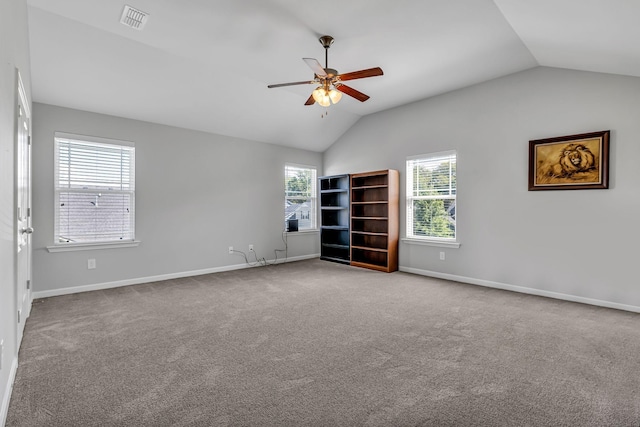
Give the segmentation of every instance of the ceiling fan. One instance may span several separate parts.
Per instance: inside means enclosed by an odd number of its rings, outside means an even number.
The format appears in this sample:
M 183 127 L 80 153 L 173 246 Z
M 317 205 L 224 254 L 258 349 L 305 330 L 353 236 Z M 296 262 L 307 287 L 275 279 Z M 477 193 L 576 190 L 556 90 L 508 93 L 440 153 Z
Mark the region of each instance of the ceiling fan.
M 314 79 L 309 81 L 304 81 L 276 84 L 268 85 L 269 88 L 307 84 L 316 84 L 318 86 L 307 100 L 304 105 L 312 105 L 316 102 L 322 106 L 327 107 L 332 104 L 336 104 L 341 98 L 344 93 L 362 102 L 370 98 L 369 96 L 341 82 L 351 80 L 383 75 L 382 69 L 378 67 L 357 71 L 341 74 L 336 70 L 328 67 L 328 50 L 334 41 L 333 37 L 326 35 L 318 38 L 325 50 L 325 68 L 314 58 L 302 58 L 314 73 Z

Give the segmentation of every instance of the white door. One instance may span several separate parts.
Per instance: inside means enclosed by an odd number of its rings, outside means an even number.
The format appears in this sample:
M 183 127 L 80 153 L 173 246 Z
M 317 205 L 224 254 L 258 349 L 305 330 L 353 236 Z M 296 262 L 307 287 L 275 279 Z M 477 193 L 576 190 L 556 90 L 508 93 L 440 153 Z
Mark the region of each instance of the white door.
M 17 119 L 16 140 L 16 180 L 17 210 L 16 214 L 17 222 L 17 249 L 16 284 L 18 329 L 17 333 L 18 343 L 21 342 L 25 321 L 29 314 L 31 303 L 31 235 L 33 231 L 31 224 L 31 170 L 30 111 L 22 81 L 18 72 L 18 102 L 16 115 Z

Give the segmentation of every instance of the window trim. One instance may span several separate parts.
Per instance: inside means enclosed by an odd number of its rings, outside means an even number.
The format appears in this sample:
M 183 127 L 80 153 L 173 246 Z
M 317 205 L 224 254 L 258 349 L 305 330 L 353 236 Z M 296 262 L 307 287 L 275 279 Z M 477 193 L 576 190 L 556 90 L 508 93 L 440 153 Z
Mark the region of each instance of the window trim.
M 131 239 L 123 240 L 84 242 L 76 243 L 60 242 L 56 241 L 56 228 L 59 220 L 58 199 L 60 190 L 57 186 L 57 177 L 59 165 L 59 151 L 57 148 L 57 139 L 66 139 L 89 143 L 113 145 L 135 148 L 135 143 L 131 141 L 92 136 L 65 132 L 54 131 L 54 178 L 53 182 L 54 190 L 54 229 L 53 244 L 46 247 L 49 252 L 65 252 L 87 250 L 105 249 L 131 247 L 136 247 L 142 242 L 136 239 L 135 232 L 135 198 L 136 191 L 135 184 L 132 192 L 126 191 L 125 192 L 132 195 L 132 212 L 131 221 L 133 229 L 133 236 Z M 134 183 L 135 181 L 135 150 L 133 163 L 134 173 Z
M 413 160 L 422 159 L 429 159 L 454 155 L 456 160 L 456 167 L 458 162 L 458 154 L 456 150 L 446 150 L 442 151 L 410 156 L 406 157 L 405 166 L 406 178 L 405 182 L 406 188 L 405 236 L 400 239 L 403 243 L 428 246 L 455 248 L 459 248 L 461 244 L 458 239 L 457 219 L 455 229 L 455 237 L 449 238 L 430 236 L 420 236 L 410 235 L 410 230 L 413 231 L 413 226 L 409 218 L 409 214 L 412 213 L 412 208 L 413 200 L 432 199 L 436 199 L 440 200 L 451 199 L 455 200 L 457 210 L 457 198 L 458 190 L 456 181 L 456 190 L 453 196 L 449 195 L 445 197 L 431 196 L 413 196 L 413 176 L 409 169 L 409 162 Z M 412 180 L 410 186 L 409 179 Z
M 315 232 L 319 231 L 318 222 L 318 171 L 317 166 L 286 162 L 283 169 L 286 179 L 287 167 L 312 170 L 314 175 L 311 180 L 312 189 L 313 189 L 311 197 L 312 204 L 310 212 L 313 217 L 311 226 L 310 228 L 300 229 L 295 232 L 290 232 L 286 231 L 288 234 Z M 285 181 L 284 201 L 286 204 L 287 198 L 286 183 Z M 286 215 L 284 219 L 285 225 L 285 230 L 286 230 Z
M 412 245 L 417 245 L 438 247 L 453 248 L 458 248 L 462 245 L 460 242 L 444 241 L 439 241 L 434 238 L 407 237 L 399 239 L 404 243 Z
M 45 247 L 50 252 L 67 252 L 87 250 L 112 249 L 117 248 L 137 247 L 142 242 L 139 240 L 135 240 L 131 241 L 112 242 L 88 243 L 63 243 L 56 245 Z

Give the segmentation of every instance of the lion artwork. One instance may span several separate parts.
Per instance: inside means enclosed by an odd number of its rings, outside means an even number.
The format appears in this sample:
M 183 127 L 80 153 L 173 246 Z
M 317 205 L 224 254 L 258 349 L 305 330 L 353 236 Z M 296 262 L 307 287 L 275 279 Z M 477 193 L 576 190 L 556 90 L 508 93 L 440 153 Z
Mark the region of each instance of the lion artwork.
M 529 190 L 544 189 L 555 190 L 559 189 L 598 188 L 608 188 L 608 171 L 609 131 L 603 131 L 563 137 L 534 140 L 529 141 Z
M 536 180 L 536 184 L 540 185 L 575 184 L 586 182 L 598 182 L 599 178 L 599 166 L 598 153 L 597 140 L 587 140 L 564 145 L 550 144 L 539 145 L 536 149 L 536 159 L 537 165 Z
M 583 144 L 568 144 L 561 152 L 558 163 L 552 167 L 552 169 L 549 174 L 555 177 L 570 177 L 579 172 L 586 172 L 595 169 L 595 158 L 590 149 Z

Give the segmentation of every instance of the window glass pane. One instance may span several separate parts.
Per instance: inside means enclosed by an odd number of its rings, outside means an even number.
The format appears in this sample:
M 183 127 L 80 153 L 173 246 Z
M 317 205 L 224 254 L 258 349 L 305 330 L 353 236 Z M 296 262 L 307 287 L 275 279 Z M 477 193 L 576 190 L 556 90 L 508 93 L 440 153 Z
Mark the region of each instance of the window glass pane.
M 449 238 L 455 238 L 455 199 L 423 199 L 413 201 L 413 230 L 415 236 L 426 237 Z
M 312 178 L 312 170 L 298 167 L 287 166 L 285 179 L 286 195 L 289 198 L 301 200 L 310 198 L 311 196 L 313 183 Z
M 115 194 L 91 192 L 76 193 L 72 192 L 60 192 L 59 235 L 58 233 L 59 242 L 66 243 L 76 243 L 119 240 L 133 240 L 133 230 L 131 222 L 131 194 Z
M 285 222 L 293 219 L 298 220 L 298 229 L 316 229 L 316 170 L 312 168 L 308 168 L 288 165 L 285 168 Z
M 122 146 L 92 145 L 80 142 L 67 140 L 59 140 L 59 163 L 58 168 L 60 188 L 82 188 L 119 189 L 119 190 L 132 188 L 133 184 L 132 180 L 133 176 L 131 172 L 133 148 Z
M 455 194 L 456 180 L 456 163 L 455 158 L 446 157 L 448 158 L 425 159 L 417 160 L 412 162 L 413 170 L 412 169 L 413 181 L 413 196 L 426 196 L 449 195 Z

